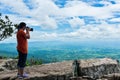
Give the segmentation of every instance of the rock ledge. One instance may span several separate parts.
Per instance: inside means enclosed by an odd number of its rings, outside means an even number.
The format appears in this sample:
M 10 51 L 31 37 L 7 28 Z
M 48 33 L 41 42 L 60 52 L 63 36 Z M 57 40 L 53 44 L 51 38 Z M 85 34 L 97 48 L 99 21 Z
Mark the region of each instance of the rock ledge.
M 74 70 L 73 67 L 73 61 L 66 61 L 54 63 L 38 65 L 26 67 L 25 70 L 29 75 L 30 76 L 28 80 L 76 80 L 76 78 L 80 78 L 77 80 L 120 80 L 120 66 L 117 60 L 115 60 L 108 58 L 105 58 L 101 59 L 94 59 L 82 60 L 78 60 L 79 64 L 79 68 L 78 72 L 81 74 L 77 76 L 79 77 L 74 76 L 73 78 L 73 74 Z M 19 80 L 16 78 L 17 70 L 14 66 L 15 69 L 14 69 L 9 68 L 10 65 L 17 65 L 15 64 L 11 64 L 6 67 L 5 65 L 3 64 L 6 64 L 7 60 L 5 63 L 3 62 L 0 59 L 0 63 L 0 67 L 4 68 L 4 70 L 0 72 L 0 80 Z M 2 65 L 4 65 L 5 66 L 1 66 Z M 13 61 L 15 60 L 10 60 Z

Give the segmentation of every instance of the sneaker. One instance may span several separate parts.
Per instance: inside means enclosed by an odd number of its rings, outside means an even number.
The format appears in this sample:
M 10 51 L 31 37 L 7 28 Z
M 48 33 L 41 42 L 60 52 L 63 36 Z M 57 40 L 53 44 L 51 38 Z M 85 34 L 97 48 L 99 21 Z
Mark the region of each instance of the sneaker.
M 26 73 L 24 73 L 22 77 L 24 78 L 28 78 L 30 76 Z
M 19 80 L 23 80 L 24 78 L 21 76 L 18 77 Z
M 23 78 L 18 72 L 17 76 L 19 79 L 23 79 Z
M 19 79 L 28 78 L 30 76 L 26 73 L 24 73 L 22 77 L 20 74 L 17 74 L 17 76 Z

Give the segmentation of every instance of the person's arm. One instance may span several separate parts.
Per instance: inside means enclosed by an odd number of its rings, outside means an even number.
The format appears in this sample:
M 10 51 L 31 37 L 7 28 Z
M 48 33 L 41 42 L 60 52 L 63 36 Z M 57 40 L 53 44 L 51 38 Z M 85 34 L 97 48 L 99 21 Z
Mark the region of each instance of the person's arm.
M 29 39 L 30 39 L 30 36 L 29 29 L 30 28 L 26 29 L 26 38 Z

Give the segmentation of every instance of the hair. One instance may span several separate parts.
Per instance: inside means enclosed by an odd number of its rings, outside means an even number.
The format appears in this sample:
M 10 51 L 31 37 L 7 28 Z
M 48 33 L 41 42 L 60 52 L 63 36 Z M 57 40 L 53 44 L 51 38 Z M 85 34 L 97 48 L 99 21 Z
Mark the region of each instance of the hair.
M 25 25 L 26 27 L 26 23 L 25 22 L 21 22 L 18 26 L 18 29 L 20 29 L 24 27 Z

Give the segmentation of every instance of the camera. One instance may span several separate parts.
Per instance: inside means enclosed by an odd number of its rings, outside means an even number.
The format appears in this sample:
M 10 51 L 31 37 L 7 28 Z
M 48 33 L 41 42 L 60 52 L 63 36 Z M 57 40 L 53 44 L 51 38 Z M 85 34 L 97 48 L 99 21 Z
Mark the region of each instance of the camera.
M 33 28 L 27 27 L 25 28 L 29 28 L 29 31 L 33 31 Z

